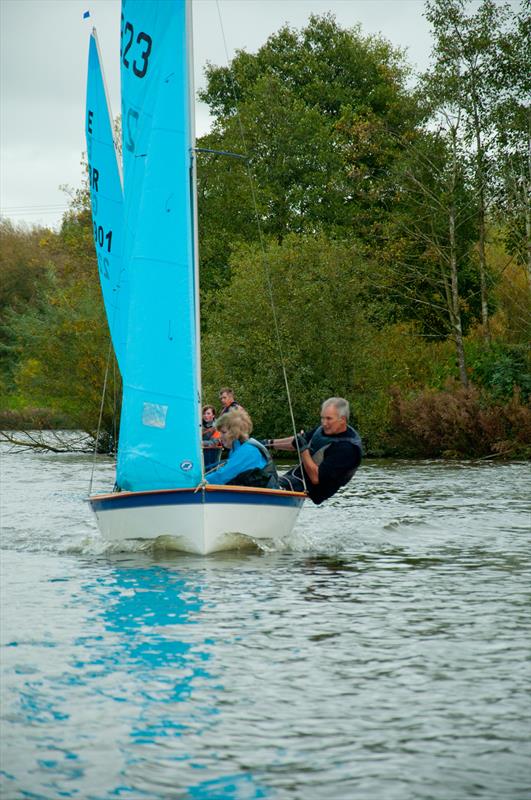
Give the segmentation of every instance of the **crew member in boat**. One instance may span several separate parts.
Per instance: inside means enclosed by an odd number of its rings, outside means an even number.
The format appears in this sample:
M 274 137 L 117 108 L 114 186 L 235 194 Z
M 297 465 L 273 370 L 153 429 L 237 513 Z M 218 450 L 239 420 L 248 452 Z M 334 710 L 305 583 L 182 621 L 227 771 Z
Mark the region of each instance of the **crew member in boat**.
M 219 397 L 222 407 L 220 412 L 220 416 L 225 414 L 234 409 L 241 408 L 241 406 L 235 399 L 233 389 L 226 387 L 220 389 Z
M 300 452 L 304 481 L 300 464 L 290 470 L 279 478 L 279 487 L 293 491 L 306 491 L 313 502 L 318 505 L 332 496 L 353 477 L 361 462 L 362 454 L 362 442 L 356 430 L 348 424 L 350 413 L 349 402 L 343 398 L 333 397 L 324 401 L 321 408 L 321 424 L 306 433 L 302 432 L 295 437 L 289 437 L 267 440 L 263 443 L 276 449 Z
M 222 446 L 219 431 L 217 431 L 215 426 L 216 410 L 213 405 L 205 405 L 202 410 L 202 438 L 203 456 L 205 469 L 209 469 L 219 463 L 222 450 Z
M 278 478 L 275 466 L 268 450 L 263 444 L 250 437 L 252 430 L 252 420 L 245 409 L 238 407 L 222 415 L 216 420 L 215 425 L 220 434 L 223 446 L 229 450 L 229 456 L 221 465 L 207 474 L 205 478 L 208 484 L 221 485 L 233 485 L 257 487 L 278 488 Z

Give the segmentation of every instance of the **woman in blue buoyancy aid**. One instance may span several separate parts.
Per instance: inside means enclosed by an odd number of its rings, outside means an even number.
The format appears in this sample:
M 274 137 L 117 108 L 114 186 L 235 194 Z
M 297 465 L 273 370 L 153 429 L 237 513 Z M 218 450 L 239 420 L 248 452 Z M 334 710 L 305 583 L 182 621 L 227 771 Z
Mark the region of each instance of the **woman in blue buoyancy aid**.
M 269 488 L 278 488 L 278 478 L 275 466 L 266 447 L 254 439 L 249 437 L 252 430 L 252 423 L 250 415 L 240 406 L 224 414 L 217 419 L 215 425 L 220 434 L 223 446 L 229 450 L 228 459 L 216 469 L 209 472 L 206 476 L 206 480 L 209 484 L 220 485 L 234 485 Z

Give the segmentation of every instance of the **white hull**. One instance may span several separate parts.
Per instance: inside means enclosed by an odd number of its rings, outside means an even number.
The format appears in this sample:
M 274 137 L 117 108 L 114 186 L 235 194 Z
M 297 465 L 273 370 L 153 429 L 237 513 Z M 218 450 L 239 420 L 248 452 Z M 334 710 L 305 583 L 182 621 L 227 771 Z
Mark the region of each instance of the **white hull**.
M 293 529 L 304 500 L 304 494 L 279 490 L 218 486 L 208 486 L 198 490 L 167 490 L 131 493 L 127 492 L 91 497 L 90 502 L 96 516 L 100 531 L 107 540 L 117 543 L 139 540 L 153 540 L 163 537 L 171 537 L 171 547 L 189 553 L 204 555 L 224 550 L 238 549 L 245 541 L 260 542 L 280 540 L 290 534 Z

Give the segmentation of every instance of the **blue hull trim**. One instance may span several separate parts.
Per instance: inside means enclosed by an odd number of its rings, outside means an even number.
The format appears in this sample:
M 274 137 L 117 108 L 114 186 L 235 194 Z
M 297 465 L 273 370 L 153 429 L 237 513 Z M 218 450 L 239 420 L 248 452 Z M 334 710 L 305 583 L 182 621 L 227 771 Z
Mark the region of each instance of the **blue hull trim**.
M 262 492 L 222 491 L 209 490 L 206 492 L 181 490 L 176 492 L 168 491 L 141 493 L 118 493 L 102 497 L 89 498 L 93 511 L 98 512 L 103 512 L 121 509 L 131 509 L 161 506 L 230 504 L 240 504 L 256 506 L 300 507 L 304 501 L 305 496 L 301 494 L 293 494 L 285 492 Z

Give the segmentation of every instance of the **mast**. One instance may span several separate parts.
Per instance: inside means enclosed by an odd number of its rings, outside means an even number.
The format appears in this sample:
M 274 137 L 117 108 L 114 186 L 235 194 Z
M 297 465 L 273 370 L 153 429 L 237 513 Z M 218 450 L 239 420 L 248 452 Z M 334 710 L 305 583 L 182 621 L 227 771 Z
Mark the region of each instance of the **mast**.
M 192 245 L 194 265 L 194 300 L 196 367 L 196 373 L 198 392 L 197 398 L 199 426 L 198 435 L 201 436 L 202 412 L 201 348 L 200 328 L 199 259 L 198 211 L 197 194 L 197 167 L 195 123 L 194 59 L 193 54 L 193 25 L 192 0 L 186 0 L 186 29 L 189 99 L 190 161 L 190 183 L 192 218 Z M 204 466 L 202 461 L 202 476 L 204 479 Z

